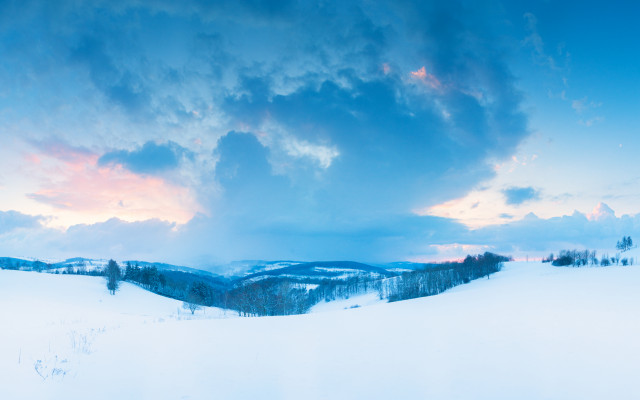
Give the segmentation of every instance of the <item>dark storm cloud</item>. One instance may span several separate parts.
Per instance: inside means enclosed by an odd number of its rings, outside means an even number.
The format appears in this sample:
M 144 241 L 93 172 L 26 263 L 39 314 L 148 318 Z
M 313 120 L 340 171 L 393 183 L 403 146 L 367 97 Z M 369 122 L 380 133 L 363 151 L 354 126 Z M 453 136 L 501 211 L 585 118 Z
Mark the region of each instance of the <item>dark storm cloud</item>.
M 98 165 L 103 165 L 118 164 L 135 173 L 144 174 L 152 174 L 159 173 L 174 169 L 178 167 L 183 157 L 192 157 L 191 153 L 177 144 L 171 141 L 165 144 L 159 144 L 152 142 L 147 142 L 141 147 L 133 151 L 119 150 L 106 153 L 99 158 Z

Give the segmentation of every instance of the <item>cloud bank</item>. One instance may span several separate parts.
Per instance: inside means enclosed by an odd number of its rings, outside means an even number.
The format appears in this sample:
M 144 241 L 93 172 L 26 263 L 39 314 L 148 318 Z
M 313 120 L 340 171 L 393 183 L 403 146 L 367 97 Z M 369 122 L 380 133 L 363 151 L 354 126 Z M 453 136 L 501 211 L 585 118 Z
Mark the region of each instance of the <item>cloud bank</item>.
M 56 157 L 58 170 L 34 167 L 29 179 L 40 186 L 26 197 L 55 213 L 94 212 L 109 210 L 102 222 L 76 224 L 47 242 L 52 249 L 105 252 L 138 255 L 157 241 L 156 256 L 201 263 L 242 258 L 267 258 L 397 260 L 426 252 L 432 244 L 449 243 L 467 230 L 449 219 L 416 216 L 410 211 L 458 198 L 495 173 L 492 164 L 509 156 L 529 133 L 521 95 L 509 64 L 511 25 L 499 4 L 468 2 L 296 2 L 188 2 L 179 8 L 170 2 L 69 2 L 51 6 L 41 2 L 25 2 L 17 19 L 3 18 L 0 47 L 7 60 L 0 67 L 0 81 L 7 93 L 0 101 L 8 116 L 0 127 L 31 144 L 32 157 Z M 84 158 L 65 163 L 46 146 L 35 146 L 52 139 L 70 149 L 84 149 Z M 535 199 L 534 193 L 508 193 L 517 202 Z M 4 16 L 16 11 L 14 3 L 2 3 Z M 160 197 L 170 198 L 165 213 Z M 143 182 L 142 189 L 129 182 Z

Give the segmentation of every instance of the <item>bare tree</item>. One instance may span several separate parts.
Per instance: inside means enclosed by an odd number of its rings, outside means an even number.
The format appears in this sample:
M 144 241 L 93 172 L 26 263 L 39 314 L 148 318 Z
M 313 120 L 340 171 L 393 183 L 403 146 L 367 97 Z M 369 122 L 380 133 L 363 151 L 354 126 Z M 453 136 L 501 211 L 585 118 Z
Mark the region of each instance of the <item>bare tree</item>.
M 200 307 L 198 304 L 187 301 L 184 301 L 183 304 L 183 309 L 187 309 L 191 311 L 192 315 L 196 312 L 194 311 L 201 309 L 201 305 Z

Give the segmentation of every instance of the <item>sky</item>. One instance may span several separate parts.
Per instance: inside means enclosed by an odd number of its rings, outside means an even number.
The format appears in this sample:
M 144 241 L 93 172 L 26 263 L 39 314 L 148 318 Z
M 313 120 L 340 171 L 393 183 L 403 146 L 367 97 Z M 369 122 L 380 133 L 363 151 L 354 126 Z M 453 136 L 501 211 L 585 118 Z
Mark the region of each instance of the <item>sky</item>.
M 476 1 L 184 1 L 0 1 L 0 255 L 49 259 L 73 257 L 139 259 L 208 267 L 242 259 L 354 260 L 372 263 L 443 260 L 488 250 L 518 257 L 539 257 L 564 248 L 588 248 L 614 252 L 617 239 L 640 234 L 640 49 L 639 6 L 628 2 Z

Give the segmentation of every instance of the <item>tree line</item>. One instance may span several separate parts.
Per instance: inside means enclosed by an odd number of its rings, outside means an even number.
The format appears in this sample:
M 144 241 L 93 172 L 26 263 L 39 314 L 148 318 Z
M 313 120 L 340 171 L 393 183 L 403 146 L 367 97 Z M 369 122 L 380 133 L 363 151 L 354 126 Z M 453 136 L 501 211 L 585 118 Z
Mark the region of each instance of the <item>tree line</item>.
M 600 266 L 621 265 L 625 266 L 634 264 L 634 257 L 622 257 L 617 253 L 611 257 L 605 253 L 599 258 L 595 250 L 573 250 L 561 250 L 556 257 L 552 252 L 549 256 L 542 259 L 542 263 L 550 263 L 555 266 L 570 266 L 574 267 L 589 266 Z M 623 252 L 630 250 L 633 246 L 633 242 L 630 236 L 624 236 L 616 245 L 617 249 Z
M 600 257 L 597 256 L 597 252 L 594 250 L 561 250 L 556 257 L 552 252 L 549 256 L 542 259 L 542 263 L 550 263 L 554 266 L 565 267 L 569 266 L 573 267 L 590 266 L 602 266 L 621 265 L 625 266 L 629 265 L 633 265 L 634 261 L 633 257 L 622 257 L 618 254 L 611 256 L 605 253 Z
M 204 306 L 210 306 L 233 310 L 243 316 L 267 316 L 301 314 L 308 312 L 311 307 L 320 302 L 346 298 L 361 294 L 375 292 L 383 299 L 394 301 L 437 294 L 450 288 L 491 274 L 500 270 L 502 263 L 508 258 L 487 252 L 481 255 L 468 256 L 461 262 L 455 262 L 425 265 L 423 269 L 403 273 L 389 278 L 375 274 L 357 274 L 346 279 L 334 279 L 310 277 L 304 281 L 282 276 L 271 276 L 259 280 L 247 279 L 225 282 L 187 272 L 166 270 L 160 271 L 154 266 L 141 266 L 127 262 L 123 269 L 115 260 L 109 260 L 105 268 L 91 271 L 80 268 L 65 268 L 61 273 L 104 275 L 109 293 L 115 296 L 121 281 L 129 282 L 157 294 L 183 301 L 183 307 L 193 313 Z
M 444 263 L 437 266 L 404 273 L 400 276 L 389 280 L 389 284 L 382 287 L 385 292 L 381 296 L 388 298 L 390 302 L 434 295 L 438 294 L 458 285 L 465 284 L 473 280 L 485 277 L 489 278 L 491 274 L 500 271 L 504 262 L 509 261 L 509 258 L 491 253 L 486 251 L 483 255 L 468 256 L 461 262 L 454 262 Z

